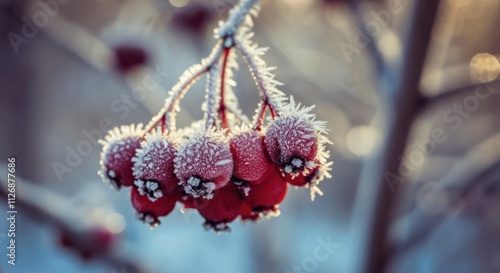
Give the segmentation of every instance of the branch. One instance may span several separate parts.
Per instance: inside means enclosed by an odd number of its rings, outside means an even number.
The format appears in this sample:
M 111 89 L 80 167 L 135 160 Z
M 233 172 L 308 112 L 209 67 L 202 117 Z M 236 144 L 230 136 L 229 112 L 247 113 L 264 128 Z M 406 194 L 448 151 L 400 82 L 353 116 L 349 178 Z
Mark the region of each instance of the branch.
M 445 193 L 451 191 L 459 193 L 454 195 L 446 194 L 449 198 L 447 208 L 452 209 L 458 207 L 460 202 L 477 186 L 481 183 L 487 181 L 487 177 L 500 168 L 500 138 L 500 133 L 498 133 L 477 145 L 456 163 L 449 172 L 448 171 L 441 181 L 439 190 Z M 431 215 L 421 211 L 416 207 L 413 211 L 408 213 L 404 218 L 395 223 L 395 226 L 416 226 L 407 234 L 400 235 L 407 238 L 396 238 L 392 252 L 400 254 L 410 251 L 417 245 L 422 242 L 440 225 L 446 220 L 447 211 L 443 211 L 443 213 Z M 406 224 L 411 222 L 411 225 Z
M 361 256 L 359 260 L 349 272 L 364 273 L 380 273 L 385 272 L 389 257 L 388 240 L 388 230 L 393 214 L 393 208 L 398 192 L 391 191 L 386 179 L 386 175 L 399 173 L 399 157 L 404 154 L 410 128 L 419 109 L 419 85 L 423 66 L 439 1 L 435 0 L 422 0 L 412 2 L 409 27 L 405 38 L 403 60 L 397 70 L 393 71 L 394 79 L 388 82 L 387 92 L 380 93 L 384 96 L 381 101 L 388 103 L 380 108 L 382 120 L 387 120 L 381 145 L 371 158 L 367 159 L 363 168 L 354 207 L 352 226 L 354 233 L 354 246 L 352 255 Z M 379 83 L 382 87 L 386 82 L 381 78 Z
M 22 179 L 16 175 L 15 182 L 16 180 L 15 205 L 19 213 L 25 213 L 35 220 L 42 222 L 53 227 L 64 235 L 69 236 L 74 244 L 74 249 L 89 249 L 93 247 L 92 243 L 93 241 L 89 236 L 90 228 L 84 228 L 85 226 L 81 219 L 67 212 L 66 209 L 70 207 L 66 199 L 54 194 L 35 184 Z M 146 273 L 151 271 L 138 262 L 136 255 L 129 256 L 122 250 L 121 247 L 113 247 L 108 250 L 105 250 L 94 257 L 103 262 L 112 268 L 124 268 L 126 272 L 137 273 Z M 9 192 L 7 187 L 6 174 L 7 166 L 1 162 L 1 171 L 0 198 L 7 200 Z
M 355 23 L 365 36 L 369 38 L 367 46 L 374 63 L 375 68 L 374 69 L 378 74 L 379 78 L 386 71 L 388 71 L 388 62 L 383 54 L 383 50 L 379 46 L 378 38 L 366 30 L 366 22 L 362 13 L 359 6 L 363 1 L 356 1 L 350 0 L 345 2 L 351 11 L 351 13 Z
M 475 92 L 482 89 L 487 89 L 491 93 L 500 93 L 500 79 L 498 80 L 491 81 L 489 82 L 476 84 L 460 87 L 442 92 L 434 96 L 428 96 L 424 98 L 424 104 L 422 110 L 424 110 L 433 106 L 441 104 L 449 101 L 461 96 L 464 96 L 470 93 Z

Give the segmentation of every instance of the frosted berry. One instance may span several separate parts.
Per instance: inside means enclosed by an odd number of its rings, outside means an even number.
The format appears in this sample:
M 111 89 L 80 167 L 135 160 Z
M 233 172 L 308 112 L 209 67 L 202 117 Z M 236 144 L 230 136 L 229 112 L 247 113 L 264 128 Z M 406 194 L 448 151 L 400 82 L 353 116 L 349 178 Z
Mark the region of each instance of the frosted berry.
M 141 195 L 137 188 L 133 188 L 131 192 L 131 201 L 133 206 L 137 212 L 137 218 L 152 227 L 154 227 L 160 224 L 159 217 L 168 215 L 174 208 L 177 199 L 175 195 L 165 195 L 159 198 L 155 201 L 151 201 L 147 196 Z
M 173 192 L 178 187 L 178 180 L 174 173 L 174 160 L 176 153 L 176 147 L 172 140 L 163 135 L 159 129 L 151 134 L 146 135 L 145 139 L 141 144 L 141 148 L 137 150 L 136 155 L 132 160 L 134 164 L 132 169 L 135 180 L 134 184 L 138 187 L 139 192 L 143 195 L 146 195 L 153 201 L 161 197 L 165 194 Z
M 118 190 L 123 186 L 129 186 L 133 185 L 134 181 L 132 170 L 133 163 L 132 160 L 136 153 L 136 149 L 140 147 L 140 143 L 142 139 L 142 123 L 137 126 L 134 125 L 117 127 L 109 131 L 108 135 L 102 140 L 99 141 L 103 146 L 100 163 L 101 167 L 99 174 L 102 178 L 104 182 L 108 183 Z
M 236 181 L 241 180 L 248 182 L 250 184 L 255 184 L 262 176 L 272 166 L 272 162 L 268 158 L 265 151 L 264 142 L 264 137 L 259 131 L 252 130 L 251 130 L 237 134 L 230 139 L 230 147 L 234 162 L 233 176 L 232 180 Z
M 285 173 L 299 172 L 305 169 L 309 163 L 316 157 L 318 146 L 318 142 L 316 132 L 313 124 L 306 119 L 298 115 L 292 115 L 279 117 L 274 120 L 269 127 L 266 134 L 265 142 L 267 150 L 271 159 L 281 167 Z
M 180 181 L 179 184 L 183 186 L 186 193 L 195 197 L 202 197 L 210 200 L 213 196 L 213 191 L 226 185 L 229 181 L 231 177 L 233 169 L 233 161 L 229 146 L 219 137 L 207 135 L 201 135 L 188 139 L 180 148 L 175 160 L 175 167 L 174 172 Z
M 250 190 L 248 196 L 244 197 L 244 201 L 250 205 L 253 212 L 266 214 L 274 212 L 279 214 L 278 208 L 279 204 L 283 201 L 286 195 L 287 189 L 287 183 L 280 170 L 276 168 L 271 168 L 261 179 L 260 183 L 250 186 Z
M 207 228 L 211 228 L 217 231 L 228 231 L 231 229 L 226 225 L 233 221 L 239 215 L 243 200 L 235 186 L 231 184 L 229 184 L 213 192 L 214 196 L 211 200 L 200 199 L 199 202 L 195 202 L 195 205 L 199 212 L 206 220 L 204 226 Z
M 147 63 L 148 59 L 148 55 L 145 49 L 139 45 L 127 44 L 120 44 L 113 48 L 115 66 L 117 70 L 123 73 L 131 72 L 139 67 L 143 66 Z

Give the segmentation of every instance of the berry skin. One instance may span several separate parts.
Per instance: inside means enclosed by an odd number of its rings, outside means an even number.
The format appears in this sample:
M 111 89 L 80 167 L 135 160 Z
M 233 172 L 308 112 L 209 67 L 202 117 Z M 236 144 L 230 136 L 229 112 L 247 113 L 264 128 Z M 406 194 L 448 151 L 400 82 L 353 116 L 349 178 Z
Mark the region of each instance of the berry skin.
M 138 219 L 148 224 L 153 228 L 160 224 L 159 217 L 168 215 L 174 208 L 177 200 L 176 196 L 171 194 L 162 196 L 155 201 L 151 201 L 147 196 L 141 195 L 137 188 L 133 188 L 131 192 L 131 201 L 133 206 L 137 212 Z
M 222 231 L 228 231 L 231 229 L 226 225 L 233 221 L 239 215 L 243 200 L 235 186 L 231 184 L 227 184 L 227 185 L 213 192 L 214 196 L 211 200 L 198 199 L 199 202 L 194 203 L 199 212 L 206 220 L 204 225 L 207 229 L 212 228 L 217 232 Z
M 296 173 L 304 170 L 316 156 L 318 147 L 317 135 L 313 124 L 306 119 L 296 115 L 278 117 L 274 120 L 269 127 L 266 134 L 265 142 L 268 153 L 271 159 L 281 167 L 285 173 Z
M 195 197 L 202 197 L 210 200 L 213 196 L 213 191 L 223 187 L 228 183 L 231 177 L 233 169 L 233 159 L 228 145 L 222 141 L 213 137 L 206 135 L 201 135 L 187 140 L 184 145 L 180 148 L 175 161 L 175 167 L 174 172 L 180 181 L 179 184 L 183 186 L 186 193 Z
M 101 167 L 99 174 L 105 183 L 108 183 L 118 190 L 123 186 L 132 186 L 134 183 L 134 179 L 132 170 L 133 164 L 132 159 L 136 153 L 136 149 L 140 148 L 140 143 L 142 139 L 142 123 L 137 126 L 123 126 L 111 129 L 105 139 L 99 141 L 103 146 L 100 163 Z
M 317 177 L 319 171 L 319 167 L 315 167 L 312 171 L 305 175 L 301 173 L 294 177 L 290 174 L 286 174 L 285 178 L 289 184 L 294 185 L 292 186 L 302 187 L 306 186 L 312 183 Z
M 122 73 L 127 73 L 132 71 L 140 67 L 145 65 L 148 61 L 148 55 L 145 49 L 137 45 L 129 44 L 122 44 L 115 46 L 113 50 L 115 66 L 118 71 Z
M 246 221 L 250 220 L 251 221 L 255 221 L 259 219 L 259 213 L 256 213 L 252 211 L 252 207 L 248 204 L 245 202 L 243 202 L 243 203 L 240 210 L 240 216 L 242 221 Z
M 264 136 L 254 130 L 250 130 L 233 136 L 230 140 L 230 147 L 234 162 L 233 176 L 232 180 L 238 181 L 242 180 L 251 184 L 255 184 L 267 171 L 272 166 L 272 162 L 268 158 L 265 151 L 264 142 Z
M 250 186 L 250 190 L 248 195 L 243 200 L 251 206 L 253 212 L 257 213 L 261 213 L 265 214 L 273 212 L 279 214 L 278 206 L 284 199 L 286 195 L 287 189 L 287 183 L 280 170 L 276 168 L 271 168 L 261 179 L 260 183 Z
M 177 187 L 179 182 L 174 173 L 174 160 L 176 153 L 176 149 L 175 144 L 158 130 L 152 133 L 147 135 L 145 140 L 141 144 L 141 148 L 137 150 L 136 156 L 132 160 L 134 164 L 132 169 L 135 180 L 134 184 L 138 187 L 139 192 L 143 195 L 146 195 L 153 201 L 165 194 L 173 192 Z

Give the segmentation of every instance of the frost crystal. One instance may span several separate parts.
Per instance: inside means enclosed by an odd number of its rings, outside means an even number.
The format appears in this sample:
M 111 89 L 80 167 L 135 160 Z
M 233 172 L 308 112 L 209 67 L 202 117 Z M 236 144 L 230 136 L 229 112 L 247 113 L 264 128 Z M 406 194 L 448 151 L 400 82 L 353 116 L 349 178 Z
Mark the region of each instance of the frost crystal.
M 132 169 L 137 185 L 138 181 L 146 181 L 150 183 L 150 185 L 156 185 L 157 188 L 153 189 L 149 188 L 144 185 L 143 191 L 146 192 L 149 197 L 154 199 L 157 196 L 163 191 L 166 193 L 171 192 L 177 187 L 178 181 L 177 177 L 174 174 L 174 160 L 176 153 L 176 146 L 174 141 L 170 138 L 162 134 L 160 128 L 146 135 L 145 139 L 141 144 L 141 148 L 137 150 L 136 156 L 132 160 L 134 164 Z
M 132 124 L 133 125 L 117 127 L 109 131 L 103 140 L 99 140 L 99 143 L 103 145 L 100 162 L 101 168 L 98 173 L 104 182 L 119 190 L 123 186 L 130 186 L 133 184 L 132 167 L 132 158 L 135 154 L 137 148 L 139 148 L 142 134 L 142 123 L 136 126 Z
M 201 196 L 207 199 L 212 198 L 212 192 L 217 189 L 222 187 L 228 183 L 233 171 L 233 161 L 227 140 L 222 132 L 217 132 L 213 129 L 206 131 L 201 124 L 196 124 L 193 128 L 192 134 L 184 140 L 180 147 L 177 155 L 174 161 L 175 165 L 174 172 L 179 179 L 180 183 L 184 188 L 185 192 L 195 197 Z

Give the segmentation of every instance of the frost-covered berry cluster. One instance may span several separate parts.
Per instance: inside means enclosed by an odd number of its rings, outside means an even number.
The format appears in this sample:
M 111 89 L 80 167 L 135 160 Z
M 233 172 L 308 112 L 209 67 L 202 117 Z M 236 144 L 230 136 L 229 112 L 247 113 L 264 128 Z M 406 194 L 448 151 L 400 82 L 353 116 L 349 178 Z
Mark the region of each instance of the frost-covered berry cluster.
M 197 210 L 206 221 L 205 226 L 216 231 L 229 230 L 227 224 L 239 217 L 243 220 L 257 220 L 265 216 L 279 215 L 279 205 L 285 198 L 288 185 L 309 187 L 313 200 L 316 193 L 322 194 L 318 187 L 319 182 L 329 175 L 331 164 L 326 146 L 329 142 L 326 138 L 325 122 L 317 121 L 311 111 L 314 107 L 302 107 L 276 88 L 282 84 L 274 79 L 273 68 L 269 68 L 260 57 L 265 51 L 251 42 L 251 17 L 247 14 L 257 14 L 253 5 L 256 1 L 248 0 L 242 2 L 231 11 L 229 20 L 215 31 L 218 43 L 209 57 L 187 70 L 169 93 L 164 106 L 157 115 L 153 117 L 147 126 L 131 125 L 113 129 L 101 142 L 103 146 L 100 174 L 103 180 L 116 188 L 131 187 L 131 201 L 139 219 L 152 226 L 159 224 L 159 217 L 168 215 L 179 201 L 185 208 Z M 239 52 L 249 68 L 261 97 L 252 122 L 242 113 L 232 89 L 235 85 L 232 73 L 237 67 L 235 50 Z M 191 85 L 206 73 L 207 79 L 205 102 L 202 107 L 205 113 L 204 118 L 183 129 L 177 129 L 175 123 L 180 101 Z

